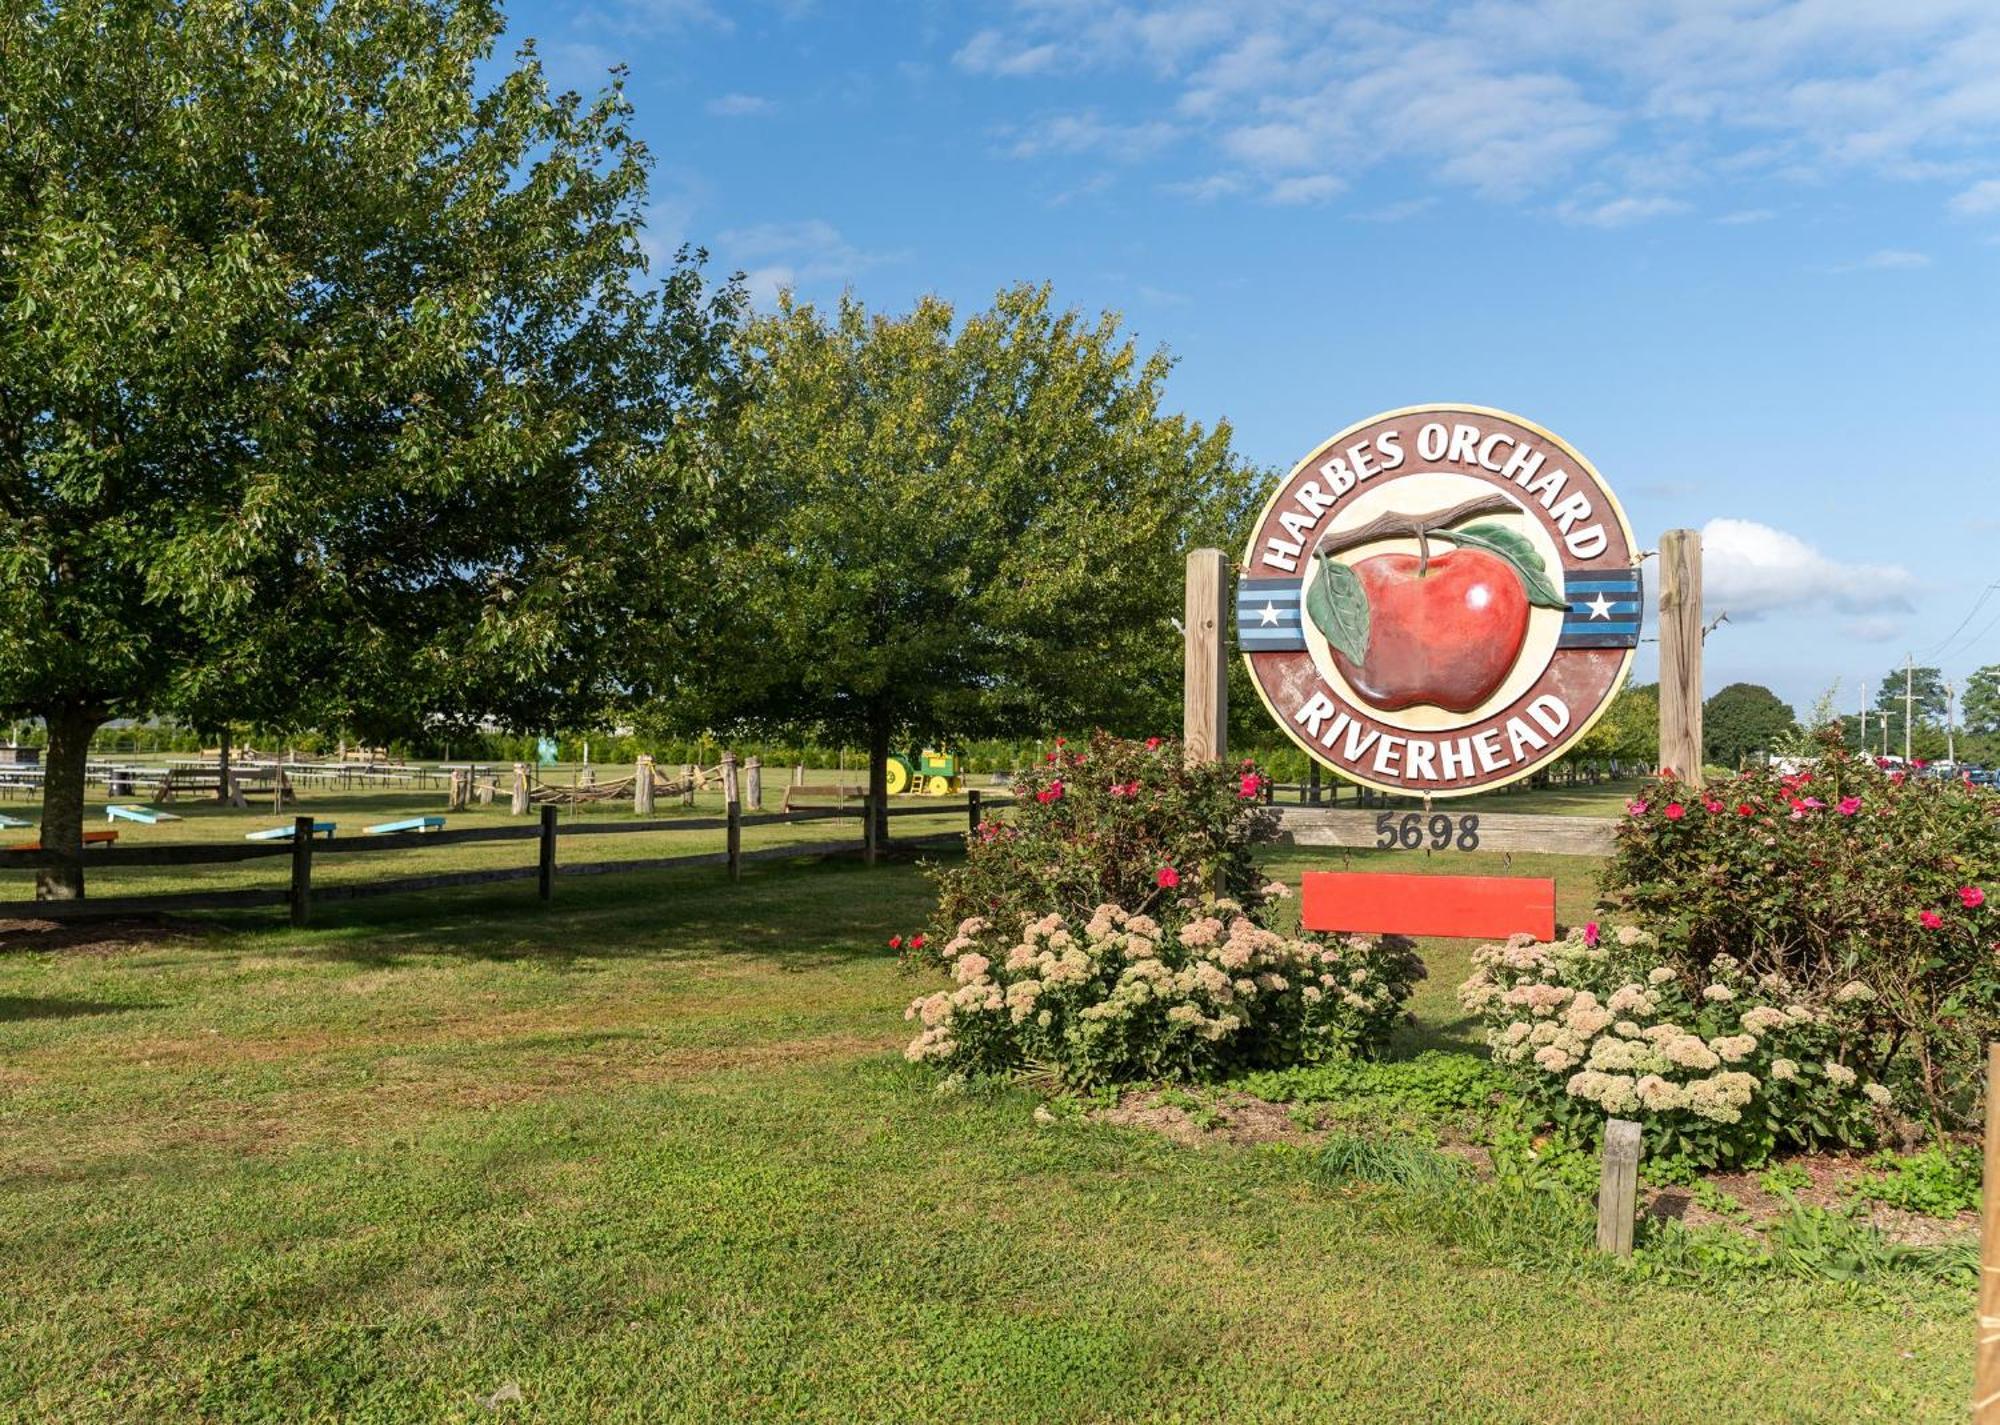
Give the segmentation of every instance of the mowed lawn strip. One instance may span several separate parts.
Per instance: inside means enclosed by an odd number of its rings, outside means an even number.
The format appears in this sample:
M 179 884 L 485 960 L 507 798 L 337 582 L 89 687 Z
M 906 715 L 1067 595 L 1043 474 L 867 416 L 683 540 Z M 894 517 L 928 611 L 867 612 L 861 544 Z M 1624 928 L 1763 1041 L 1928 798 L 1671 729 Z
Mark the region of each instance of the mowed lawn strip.
M 902 1004 L 929 981 L 900 974 L 882 941 L 922 922 L 929 889 L 914 867 L 754 867 L 734 889 L 692 872 L 618 877 L 549 910 L 470 894 L 357 904 L 329 930 L 233 929 L 106 952 L 10 950 L 0 967 L 0 1413 L 23 1419 L 1051 1420 L 1892 1421 L 1961 1419 L 1969 1374 L 1969 1295 L 1923 1287 L 1892 1301 L 1834 1286 L 1746 1286 L 1720 1298 L 1603 1269 L 1572 1273 L 1498 1266 L 1385 1225 L 1367 1193 L 1329 1191 L 1297 1151 L 1177 1147 L 1139 1130 L 1034 1121 L 1029 1094 L 938 1098 L 931 1076 L 902 1063 Z M 1411 1048 L 1466 1040 L 1452 997 L 1467 947 L 1436 945 Z M 1471 857 L 1369 859 L 1370 868 L 1478 870 Z M 1588 863 L 1559 880 L 1565 916 L 1589 902 Z M 1270 864 L 1288 879 L 1328 855 L 1282 852 Z

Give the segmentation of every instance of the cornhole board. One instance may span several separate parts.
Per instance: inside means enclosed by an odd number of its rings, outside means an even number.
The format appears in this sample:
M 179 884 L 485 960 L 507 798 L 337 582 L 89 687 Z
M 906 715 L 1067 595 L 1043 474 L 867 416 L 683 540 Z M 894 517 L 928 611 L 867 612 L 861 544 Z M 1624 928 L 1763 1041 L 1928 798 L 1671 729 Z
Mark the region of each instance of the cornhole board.
M 1555 939 L 1555 881 L 1547 878 L 1347 872 L 1305 872 L 1301 884 L 1301 926 L 1309 930 L 1500 940 L 1524 932 L 1543 942 Z
M 81 838 L 85 846 L 96 845 L 108 845 L 115 842 L 119 836 L 118 830 L 83 831 Z M 38 839 L 37 841 L 10 845 L 5 849 L 12 851 L 40 852 L 43 848 Z
M 106 806 L 107 820 L 127 820 L 147 825 L 151 825 L 166 821 L 175 821 L 183 819 L 177 814 L 138 805 L 122 805 L 114 804 Z
M 255 841 L 280 841 L 293 839 L 295 828 L 289 825 L 269 828 L 246 834 L 245 839 Z M 331 839 L 335 833 L 336 823 L 330 822 L 314 822 L 312 828 L 313 835 Z
M 28 820 L 5 814 L 0 814 L 0 829 L 22 829 L 34 824 Z
M 364 833 L 372 835 L 430 831 L 442 829 L 446 821 L 445 817 L 430 815 L 371 825 L 364 827 Z

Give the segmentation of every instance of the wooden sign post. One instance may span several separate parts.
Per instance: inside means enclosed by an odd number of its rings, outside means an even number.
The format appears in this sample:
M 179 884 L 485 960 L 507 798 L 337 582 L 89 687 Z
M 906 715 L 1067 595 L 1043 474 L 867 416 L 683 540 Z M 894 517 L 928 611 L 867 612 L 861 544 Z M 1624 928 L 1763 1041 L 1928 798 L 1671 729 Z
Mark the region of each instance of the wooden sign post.
M 1659 726 L 1660 766 L 1699 789 L 1703 781 L 1702 614 L 1702 551 L 1699 531 L 1679 529 L 1668 531 L 1661 539 L 1659 596 L 1660 700 Z
M 1228 685 L 1227 648 L 1224 632 L 1229 592 L 1229 571 L 1226 557 L 1220 549 L 1197 549 L 1188 554 L 1184 619 L 1184 752 L 1189 763 L 1222 759 L 1227 756 L 1227 707 Z
M 1975 1425 L 2000 1425 L 2000 1042 L 1988 1047 L 1983 1173 L 1982 1224 L 1977 1312 L 1977 1338 L 1972 1418 Z

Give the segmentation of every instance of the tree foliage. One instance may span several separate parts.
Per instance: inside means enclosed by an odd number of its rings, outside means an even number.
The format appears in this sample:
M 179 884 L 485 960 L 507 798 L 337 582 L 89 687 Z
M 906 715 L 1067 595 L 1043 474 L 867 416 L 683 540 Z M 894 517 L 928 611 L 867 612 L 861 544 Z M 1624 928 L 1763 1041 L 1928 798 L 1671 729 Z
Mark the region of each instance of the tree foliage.
M 1703 711 L 1704 760 L 1735 768 L 1754 754 L 1769 755 L 1797 732 L 1797 720 L 1792 707 L 1763 685 L 1740 682 L 1728 685 L 1705 701 Z
M 1140 355 L 1116 319 L 1056 310 L 1047 288 L 1015 287 L 961 322 L 950 305 L 928 297 L 904 317 L 873 316 L 850 298 L 828 312 L 790 302 L 745 325 L 741 353 L 748 392 L 732 455 L 746 475 L 735 539 L 717 539 L 706 620 L 721 631 L 698 665 L 660 676 L 662 721 L 742 729 L 806 728 L 868 745 L 877 783 L 892 740 L 970 737 L 1037 726 L 1161 732 L 1178 724 L 1184 551 L 1228 539 L 1248 506 L 1252 475 L 1230 452 L 1227 425 L 1207 429 L 1160 408 L 1167 358 Z
M 739 300 L 733 287 L 710 296 L 692 260 L 652 285 L 638 241 L 647 163 L 616 85 L 592 101 L 552 93 L 531 53 L 480 86 L 502 23 L 483 0 L 59 5 L 0 0 L 0 621 L 0 709 L 49 721 L 50 772 L 42 835 L 53 851 L 76 848 L 84 745 L 101 720 L 169 711 L 208 725 L 231 718 L 350 727 L 372 736 L 491 715 L 521 726 L 601 705 L 627 685 L 609 654 L 645 596 L 672 597 L 662 547 L 685 543 L 709 485 L 704 412 L 730 395 L 722 342 Z M 70 866 L 44 888 L 73 894 L 81 882 Z

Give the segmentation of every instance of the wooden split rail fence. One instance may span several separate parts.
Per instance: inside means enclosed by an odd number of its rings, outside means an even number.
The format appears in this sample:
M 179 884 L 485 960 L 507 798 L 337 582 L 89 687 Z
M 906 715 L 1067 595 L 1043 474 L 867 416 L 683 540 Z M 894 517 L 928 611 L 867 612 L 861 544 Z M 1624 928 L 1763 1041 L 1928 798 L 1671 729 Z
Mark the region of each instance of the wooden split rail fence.
M 725 867 L 733 881 L 750 862 L 859 856 L 869 866 L 878 860 L 877 822 L 868 807 L 803 809 L 788 813 L 746 814 L 733 796 L 723 817 L 563 823 L 555 804 L 540 806 L 539 824 L 495 826 L 346 840 L 316 840 L 311 816 L 297 817 L 290 842 L 114 846 L 87 852 L 86 870 L 216 865 L 280 857 L 289 858 L 290 878 L 287 887 L 167 892 L 77 900 L 0 902 L 0 915 L 63 920 L 286 905 L 293 925 L 306 925 L 315 903 L 536 878 L 541 900 L 552 901 L 556 878 L 710 866 Z M 313 885 L 313 866 L 322 857 L 429 849 L 486 842 L 535 840 L 535 864 L 404 876 L 376 881 Z M 569 837 L 722 830 L 722 850 L 657 857 L 566 863 L 558 859 L 558 842 Z M 859 839 L 742 849 L 743 828 L 856 818 L 863 823 Z M 54 863 L 46 851 L 0 851 L 0 870 L 37 869 Z M 896 839 L 895 847 L 910 848 L 957 843 L 963 834 L 955 831 Z M 935 804 L 886 808 L 884 817 L 937 816 L 951 808 Z M 980 792 L 972 791 L 964 804 L 968 828 L 976 829 L 984 813 Z

